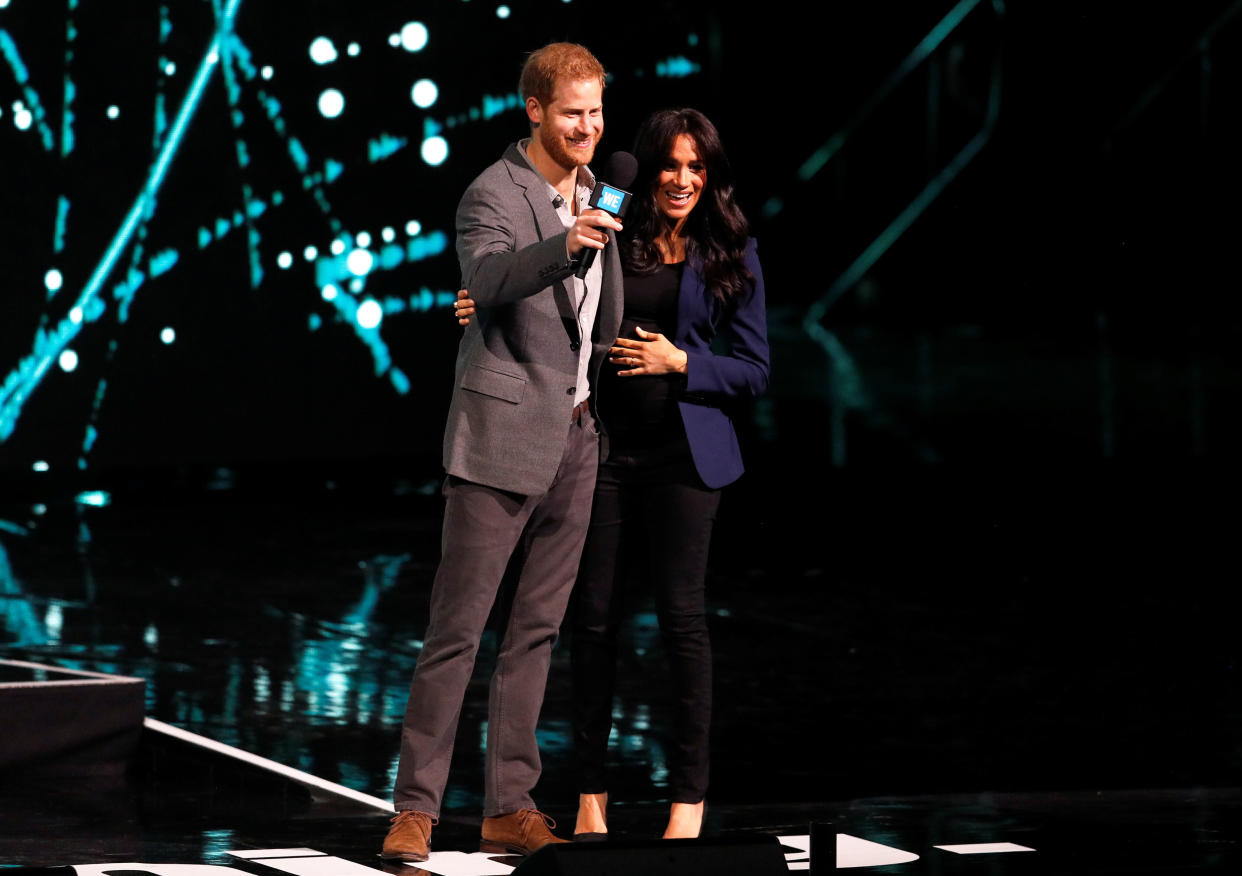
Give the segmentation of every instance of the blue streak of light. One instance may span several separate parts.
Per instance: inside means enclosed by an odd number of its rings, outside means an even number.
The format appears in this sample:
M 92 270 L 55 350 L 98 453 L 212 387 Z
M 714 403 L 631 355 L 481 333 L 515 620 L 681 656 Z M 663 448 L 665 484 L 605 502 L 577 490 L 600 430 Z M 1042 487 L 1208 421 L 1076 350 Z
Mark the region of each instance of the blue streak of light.
M 6 30 L 0 29 L 0 52 L 6 57 L 18 85 L 22 86 L 26 101 L 30 104 L 30 110 L 39 128 L 45 150 L 51 152 L 54 148 L 54 139 L 51 131 L 46 122 L 46 115 L 37 93 L 28 83 L 29 75 L 26 66 L 22 61 L 16 45 Z
M 65 234 L 70 203 L 68 199 L 63 195 L 59 197 L 57 215 L 56 226 L 54 238 L 54 252 L 59 253 L 64 250 Z
M 111 504 L 111 497 L 109 493 L 105 491 L 85 491 L 78 494 L 75 498 L 77 504 L 95 507 L 106 507 Z
M 75 137 L 73 127 L 75 116 L 71 108 L 76 94 L 76 86 L 66 73 L 64 80 L 64 105 L 62 117 L 62 144 L 61 153 L 62 157 L 66 157 L 73 151 L 75 144 Z
M 21 536 L 25 536 L 29 535 L 28 530 L 18 525 L 5 520 L 0 519 L 0 530 Z M 0 545 L 0 561 L 5 561 L 6 559 L 3 553 L 3 547 Z M 4 579 L 0 574 L 0 582 Z M 7 567 L 7 561 L 3 564 Z M 1 568 L 0 571 L 5 571 Z
M 702 66 L 682 56 L 676 56 L 657 63 L 656 68 L 657 76 L 668 78 L 684 78 L 700 72 Z
M 408 139 L 386 134 L 382 134 L 379 138 L 368 142 L 368 162 L 375 163 L 391 156 L 408 145 Z
M 173 267 L 177 262 L 179 258 L 179 253 L 174 249 L 168 249 L 152 256 L 150 260 L 149 273 L 149 277 L 153 279 L 165 273 Z
M 4 547 L 0 544 L 0 595 L 5 596 L 5 611 L 0 614 L 5 628 L 13 634 L 12 640 L 6 643 L 18 647 L 47 645 L 49 640 L 46 626 L 39 618 L 29 597 L 24 594 L 20 585 L 13 573 Z M 21 527 L 0 519 L 0 530 L 24 536 L 29 533 Z
M 229 0 L 220 17 L 217 31 L 213 36 L 146 182 L 97 267 L 78 298 L 76 306 L 85 311 L 128 244 L 140 219 L 154 210 L 155 197 L 163 182 L 170 163 L 178 150 L 189 122 L 196 112 L 212 73 L 219 62 L 222 37 L 231 31 L 241 0 Z M 36 337 L 34 353 L 22 360 L 0 389 L 0 442 L 7 440 L 14 430 L 21 408 L 49 371 L 53 361 L 80 329 L 80 325 L 65 319 L 51 335 L 41 329 Z M 0 30 L 0 46 L 16 73 L 21 62 L 7 32 Z

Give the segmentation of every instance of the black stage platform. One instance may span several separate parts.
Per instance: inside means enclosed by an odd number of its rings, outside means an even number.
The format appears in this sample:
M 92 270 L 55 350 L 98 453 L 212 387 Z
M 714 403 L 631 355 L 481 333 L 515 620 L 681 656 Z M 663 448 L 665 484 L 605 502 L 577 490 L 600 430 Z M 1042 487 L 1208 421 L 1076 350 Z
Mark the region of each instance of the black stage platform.
M 1234 631 L 1238 599 L 1230 573 L 1234 525 L 1217 500 L 1235 479 L 1219 470 L 1110 467 L 1001 474 L 985 467 L 914 466 L 902 471 L 807 471 L 804 498 L 792 502 L 780 476 L 788 458 L 758 454 L 750 476 L 727 495 L 714 554 L 710 591 L 718 694 L 706 840 L 777 836 L 790 870 L 807 869 L 810 825 L 838 838 L 839 863 L 896 873 L 1224 873 L 1242 865 L 1242 732 Z M 419 648 L 440 529 L 436 476 L 408 461 L 373 468 L 181 470 L 175 478 L 115 479 L 105 508 L 62 500 L 31 521 L 15 501 L 0 516 L 17 523 L 0 535 L 5 658 L 145 679 L 146 725 L 125 769 L 8 769 L 0 779 L 0 865 L 12 868 L 100 865 L 92 873 L 191 863 L 269 873 L 274 862 L 237 856 L 247 850 L 283 850 L 310 873 L 350 872 L 323 855 L 377 869 L 406 688 Z M 611 822 L 615 849 L 659 837 L 665 816 L 663 754 L 667 739 L 659 647 L 650 605 L 637 584 L 618 713 Z M 476 851 L 490 633 L 466 704 L 444 818 L 435 835 L 431 873 L 503 872 L 518 861 L 461 857 Z M 536 798 L 563 828 L 571 828 L 575 795 L 568 756 L 567 641 L 556 651 L 541 731 L 546 772 Z M 215 749 L 168 734 L 176 727 L 223 745 Z M 280 765 L 246 763 L 224 745 Z

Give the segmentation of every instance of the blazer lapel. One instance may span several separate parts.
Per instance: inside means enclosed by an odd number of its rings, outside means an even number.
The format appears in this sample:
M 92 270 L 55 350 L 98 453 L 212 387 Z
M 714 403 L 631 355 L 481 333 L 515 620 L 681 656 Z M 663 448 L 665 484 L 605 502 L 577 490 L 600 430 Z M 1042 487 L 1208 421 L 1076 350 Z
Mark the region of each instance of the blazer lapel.
M 510 144 L 504 156 L 515 184 L 520 187 L 534 217 L 539 238 L 544 240 L 566 231 L 566 229 L 551 202 L 548 183 L 530 166 L 521 152 L 521 144 Z M 571 339 L 579 343 L 577 313 L 564 282 L 558 281 L 551 285 L 557 311 Z

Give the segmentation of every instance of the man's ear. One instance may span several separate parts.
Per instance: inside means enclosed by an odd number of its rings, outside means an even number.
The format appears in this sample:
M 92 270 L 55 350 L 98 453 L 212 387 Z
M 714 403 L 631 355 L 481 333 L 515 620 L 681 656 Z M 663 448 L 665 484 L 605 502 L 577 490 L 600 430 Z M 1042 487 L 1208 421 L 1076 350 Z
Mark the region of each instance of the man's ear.
M 537 126 L 541 124 L 543 111 L 538 101 L 535 97 L 528 97 L 526 101 L 526 113 L 531 124 Z

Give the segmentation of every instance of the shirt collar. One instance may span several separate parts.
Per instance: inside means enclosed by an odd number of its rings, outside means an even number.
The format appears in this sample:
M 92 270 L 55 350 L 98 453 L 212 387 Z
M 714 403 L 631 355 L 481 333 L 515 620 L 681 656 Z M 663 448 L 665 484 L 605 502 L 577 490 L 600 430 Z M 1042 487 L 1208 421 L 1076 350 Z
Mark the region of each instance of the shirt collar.
M 544 182 L 548 190 L 550 199 L 554 201 L 561 196 L 553 185 L 547 181 L 531 161 L 527 154 L 527 150 L 532 138 L 523 138 L 518 144 L 520 155 L 525 162 Z M 596 180 L 590 169 L 585 165 L 580 165 L 577 172 L 576 187 L 581 197 L 584 190 L 588 193 L 594 188 Z

